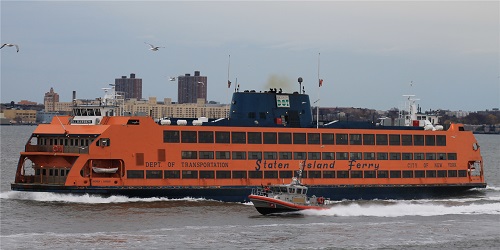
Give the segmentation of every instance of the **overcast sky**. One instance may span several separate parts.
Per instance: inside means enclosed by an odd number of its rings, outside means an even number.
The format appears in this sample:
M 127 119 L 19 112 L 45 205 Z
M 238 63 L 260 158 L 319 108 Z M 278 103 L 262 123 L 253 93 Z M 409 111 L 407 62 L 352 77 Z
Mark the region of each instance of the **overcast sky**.
M 240 83 L 240 89 L 266 90 L 270 87 L 282 88 L 287 92 L 298 91 L 297 77 L 303 77 L 306 94 L 310 94 L 311 103 L 320 98 L 320 107 L 359 107 L 385 110 L 395 107 L 400 108 L 404 102 L 403 94 L 416 94 L 422 110 L 443 109 L 475 111 L 500 107 L 499 1 L 453 1 L 436 2 L 428 1 L 306 1 L 250 2 L 126 1 L 5 1 L 1 0 L 1 43 L 16 43 L 21 47 L 18 54 L 13 47 L 1 48 L 1 102 L 28 100 L 43 103 L 43 95 L 52 87 L 60 96 L 60 101 L 69 102 L 73 91 L 77 91 L 77 98 L 92 99 L 103 95 L 101 88 L 106 87 L 116 78 L 133 73 L 143 80 L 143 98 L 154 96 L 161 100 L 167 96 L 177 101 L 177 82 L 168 81 L 168 77 L 199 71 L 208 78 L 208 99 L 228 104 L 233 88 L 227 89 L 228 69 L 229 65 L 229 80 Z M 151 52 L 145 42 L 166 48 Z M 318 89 L 318 70 L 320 79 L 324 79 L 323 86 Z

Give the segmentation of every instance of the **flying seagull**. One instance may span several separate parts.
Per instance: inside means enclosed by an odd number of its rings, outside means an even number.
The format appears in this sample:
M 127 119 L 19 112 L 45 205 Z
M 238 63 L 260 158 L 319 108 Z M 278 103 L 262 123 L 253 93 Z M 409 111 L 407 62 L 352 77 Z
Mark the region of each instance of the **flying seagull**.
M 171 77 L 170 76 L 169 81 L 175 81 L 175 77 Z
M 164 47 L 155 46 L 151 44 L 145 42 L 145 44 L 147 44 L 151 47 L 150 50 L 154 51 L 158 51 L 160 47 L 161 48 L 166 48 Z
M 17 50 L 18 53 L 19 51 L 19 46 L 17 44 L 13 44 L 5 43 L 0 47 L 1 50 L 4 46 L 12 47 L 15 46 Z

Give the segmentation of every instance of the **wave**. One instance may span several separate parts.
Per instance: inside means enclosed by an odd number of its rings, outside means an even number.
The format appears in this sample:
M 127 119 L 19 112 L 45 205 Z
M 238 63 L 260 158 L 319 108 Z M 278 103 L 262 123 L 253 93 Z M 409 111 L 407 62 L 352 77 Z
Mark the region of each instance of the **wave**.
M 305 210 L 300 212 L 307 215 L 328 216 L 338 216 L 342 217 L 357 216 L 390 217 L 415 216 L 434 216 L 454 214 L 460 214 L 464 215 L 468 214 L 472 215 L 477 214 L 487 214 L 500 215 L 500 206 L 498 202 L 494 202 L 485 204 L 477 204 L 457 205 L 451 206 L 418 201 L 400 201 L 390 204 L 361 204 L 357 203 L 343 204 L 337 204 L 326 210 Z
M 11 191 L 0 193 L 0 199 L 23 200 L 27 200 L 45 202 L 62 202 L 71 203 L 94 204 L 126 203 L 137 202 L 150 202 L 173 201 L 210 201 L 202 198 L 194 198 L 188 197 L 180 199 L 171 199 L 162 197 L 144 198 L 132 198 L 124 196 L 112 196 L 106 197 L 95 195 L 84 194 L 80 195 L 74 194 L 62 194 L 46 192 L 33 192 Z

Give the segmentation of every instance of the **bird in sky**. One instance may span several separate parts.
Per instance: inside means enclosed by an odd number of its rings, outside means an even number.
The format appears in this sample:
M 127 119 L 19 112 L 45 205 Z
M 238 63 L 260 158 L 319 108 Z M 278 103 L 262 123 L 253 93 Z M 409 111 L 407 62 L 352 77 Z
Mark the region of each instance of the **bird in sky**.
M 17 50 L 18 53 L 19 51 L 19 46 L 16 44 L 14 44 L 4 43 L 0 48 L 1 49 L 6 46 L 11 47 L 15 46 Z
M 175 77 L 171 77 L 170 76 L 169 81 L 175 81 Z
M 155 46 L 146 42 L 144 43 L 147 44 L 150 46 L 150 50 L 153 51 L 158 51 L 160 47 L 161 48 L 166 48 L 164 47 Z

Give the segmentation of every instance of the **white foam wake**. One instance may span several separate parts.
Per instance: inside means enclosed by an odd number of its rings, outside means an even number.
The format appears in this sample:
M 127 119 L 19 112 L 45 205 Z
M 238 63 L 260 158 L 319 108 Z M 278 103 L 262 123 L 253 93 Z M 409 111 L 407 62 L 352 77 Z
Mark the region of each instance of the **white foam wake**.
M 308 215 L 331 216 L 364 216 L 387 217 L 416 216 L 434 216 L 452 214 L 489 214 L 500 215 L 500 203 L 497 202 L 484 204 L 474 204 L 450 206 L 433 204 L 429 203 L 419 204 L 410 203 L 409 201 L 402 201 L 391 204 L 387 204 L 383 205 L 379 204 L 366 204 L 362 205 L 354 203 L 346 205 L 341 204 L 332 206 L 330 209 L 324 210 L 306 210 L 301 212 Z
M 174 201 L 206 201 L 206 199 L 198 198 L 189 198 L 175 199 L 152 197 L 154 198 L 132 198 L 124 196 L 114 196 L 104 197 L 96 195 L 82 194 L 83 195 L 69 194 L 62 194 L 46 192 L 33 192 L 11 191 L 0 193 L 0 199 L 25 200 L 29 200 L 45 202 L 56 202 L 79 203 L 94 204 L 117 203 L 142 202 Z

